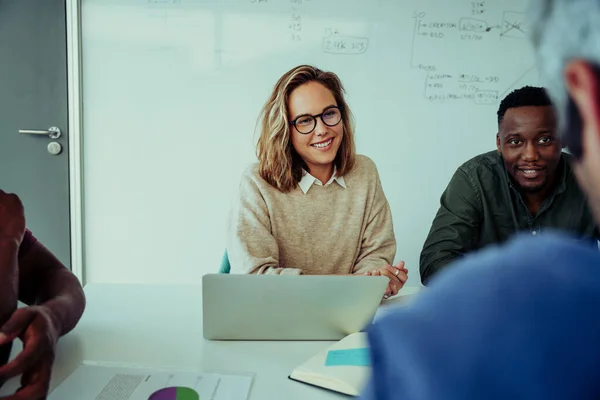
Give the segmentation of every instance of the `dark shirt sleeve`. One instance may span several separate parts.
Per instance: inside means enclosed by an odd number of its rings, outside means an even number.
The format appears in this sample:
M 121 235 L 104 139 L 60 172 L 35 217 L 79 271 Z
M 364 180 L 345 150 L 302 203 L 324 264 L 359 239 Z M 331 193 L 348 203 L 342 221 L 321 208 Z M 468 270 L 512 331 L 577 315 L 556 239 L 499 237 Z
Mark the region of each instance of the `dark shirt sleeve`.
M 37 240 L 29 230 L 27 229 L 24 235 L 24 237 L 19 248 L 18 255 L 18 259 L 21 260 L 26 256 L 31 249 L 33 245 L 37 242 Z
M 483 213 L 481 203 L 481 199 L 469 177 L 462 169 L 458 169 L 441 197 L 439 210 L 436 215 L 420 256 L 420 272 L 422 283 L 426 284 L 440 269 L 462 255 L 477 248 L 479 241 L 480 230 Z

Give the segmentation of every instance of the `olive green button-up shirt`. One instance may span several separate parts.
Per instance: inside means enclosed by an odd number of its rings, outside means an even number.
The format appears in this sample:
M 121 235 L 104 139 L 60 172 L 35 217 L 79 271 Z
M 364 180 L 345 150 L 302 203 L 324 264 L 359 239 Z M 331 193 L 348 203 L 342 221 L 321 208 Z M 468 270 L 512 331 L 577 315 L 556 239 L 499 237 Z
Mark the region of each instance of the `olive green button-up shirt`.
M 496 150 L 474 157 L 458 168 L 441 197 L 439 210 L 436 215 L 420 256 L 420 272 L 422 281 L 425 285 L 434 274 L 458 257 L 491 244 L 502 243 L 516 233 L 524 231 L 537 235 L 549 229 L 565 230 L 584 238 L 598 238 L 598 230 L 583 194 L 570 167 L 570 154 L 562 153 L 558 171 L 561 175 L 554 191 L 545 201 L 536 216 L 530 213 L 519 191 L 513 186 L 501 156 Z

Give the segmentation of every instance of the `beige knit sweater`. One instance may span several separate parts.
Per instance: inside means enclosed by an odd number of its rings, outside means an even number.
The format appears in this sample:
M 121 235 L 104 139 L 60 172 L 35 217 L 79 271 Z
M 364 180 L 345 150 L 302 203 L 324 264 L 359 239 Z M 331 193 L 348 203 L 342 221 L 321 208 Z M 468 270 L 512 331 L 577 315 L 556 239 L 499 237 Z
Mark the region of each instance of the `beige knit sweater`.
M 237 200 L 230 215 L 227 248 L 233 273 L 284 274 L 343 274 L 360 273 L 392 263 L 396 253 L 396 245 L 390 208 L 383 191 L 375 164 L 368 157 L 359 155 L 352 170 L 344 176 L 346 188 L 334 182 L 326 186 L 312 185 L 306 194 L 298 187 L 287 193 L 282 193 L 263 180 L 258 173 L 258 165 L 251 166 L 242 176 Z

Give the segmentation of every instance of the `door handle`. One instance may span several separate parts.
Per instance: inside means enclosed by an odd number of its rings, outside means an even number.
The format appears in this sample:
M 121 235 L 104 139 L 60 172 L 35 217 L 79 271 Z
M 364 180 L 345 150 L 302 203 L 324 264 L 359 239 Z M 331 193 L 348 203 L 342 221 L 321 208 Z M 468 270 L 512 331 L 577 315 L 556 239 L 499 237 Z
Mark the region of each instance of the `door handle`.
M 51 127 L 47 130 L 19 130 L 20 135 L 21 134 L 40 135 L 45 135 L 52 139 L 58 139 L 61 135 L 61 130 L 57 127 Z

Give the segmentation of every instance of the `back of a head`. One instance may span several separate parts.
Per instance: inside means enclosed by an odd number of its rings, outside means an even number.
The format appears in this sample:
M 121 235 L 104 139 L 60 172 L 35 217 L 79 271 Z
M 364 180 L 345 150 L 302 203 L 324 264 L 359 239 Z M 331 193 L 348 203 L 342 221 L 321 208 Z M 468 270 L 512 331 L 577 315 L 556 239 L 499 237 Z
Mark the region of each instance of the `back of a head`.
M 583 59 L 595 64 L 600 64 L 600 0 L 532 0 L 530 6 L 531 36 L 538 60 L 537 65 L 545 85 L 558 108 L 562 121 L 566 122 L 565 116 L 567 109 L 568 97 L 563 74 L 563 70 L 568 61 L 575 59 Z

